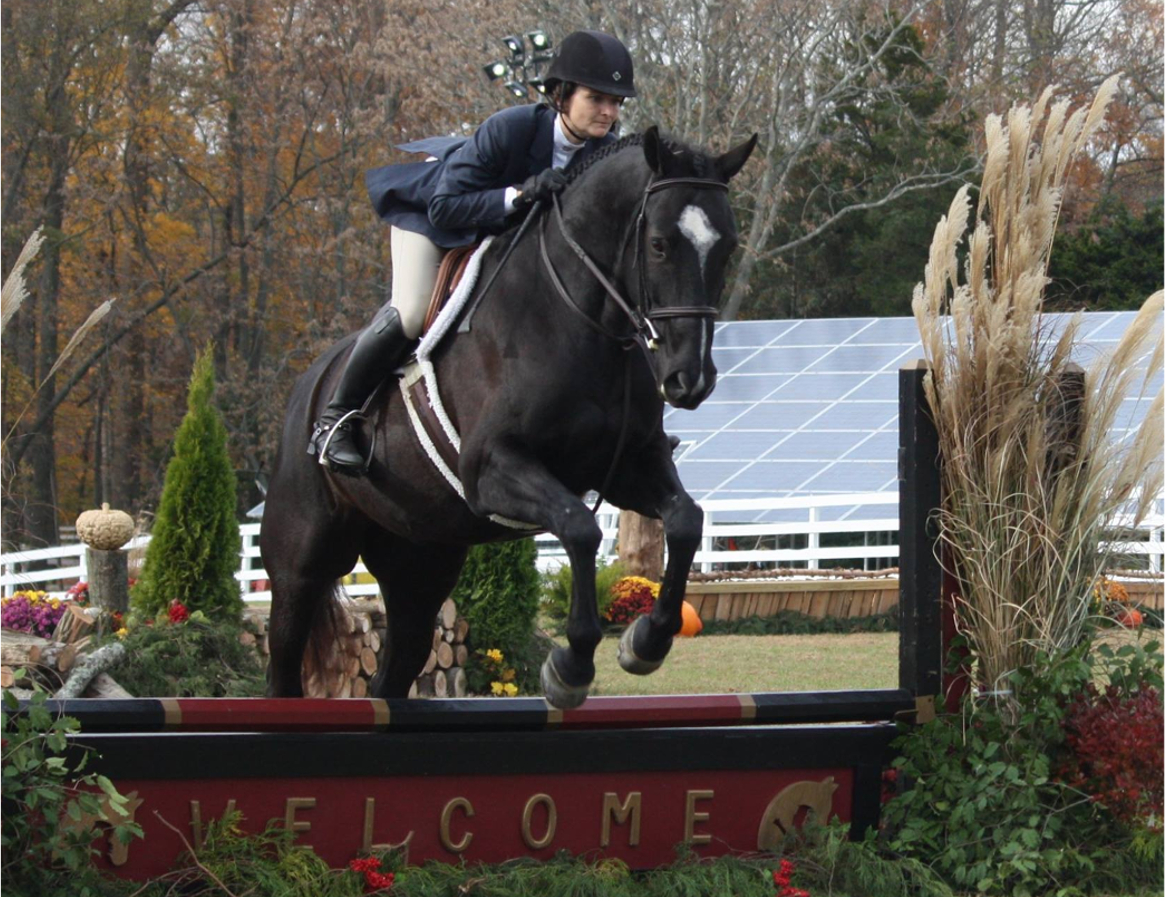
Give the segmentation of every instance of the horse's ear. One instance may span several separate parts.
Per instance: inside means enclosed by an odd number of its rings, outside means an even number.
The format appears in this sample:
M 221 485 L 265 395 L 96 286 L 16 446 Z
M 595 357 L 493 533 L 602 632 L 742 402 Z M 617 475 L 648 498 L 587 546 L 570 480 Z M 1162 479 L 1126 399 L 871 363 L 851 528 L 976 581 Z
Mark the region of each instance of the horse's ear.
M 740 171 L 756 147 L 759 135 L 755 132 L 746 142 L 728 151 L 715 160 L 716 171 L 726 183 Z
M 644 156 L 650 168 L 658 175 L 663 174 L 663 150 L 660 139 L 658 126 L 652 125 L 643 134 L 643 144 Z

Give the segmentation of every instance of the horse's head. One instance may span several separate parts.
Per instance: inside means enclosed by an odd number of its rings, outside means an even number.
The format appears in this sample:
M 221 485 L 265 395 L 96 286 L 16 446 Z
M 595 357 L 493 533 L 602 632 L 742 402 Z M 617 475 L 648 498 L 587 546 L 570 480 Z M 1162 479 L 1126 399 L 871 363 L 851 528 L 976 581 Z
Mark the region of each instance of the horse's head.
M 737 232 L 725 185 L 746 163 L 757 142 L 757 135 L 722 155 L 714 158 L 661 139 L 655 126 L 644 132 L 643 153 L 652 173 L 643 201 L 637 231 L 637 274 L 642 309 L 660 335 L 655 356 L 657 381 L 664 399 L 675 407 L 694 409 L 712 392 L 717 379 L 712 354 L 713 327 L 724 284 L 728 260 L 737 243 Z

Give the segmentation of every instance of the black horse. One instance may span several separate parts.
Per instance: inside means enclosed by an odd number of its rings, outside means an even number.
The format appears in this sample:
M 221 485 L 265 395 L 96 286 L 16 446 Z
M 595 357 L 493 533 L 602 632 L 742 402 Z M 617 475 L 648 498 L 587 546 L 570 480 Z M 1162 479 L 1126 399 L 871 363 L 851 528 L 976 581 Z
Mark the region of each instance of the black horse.
M 555 648 L 541 669 L 544 692 L 561 709 L 582 704 L 594 677 L 593 655 L 602 633 L 596 606 L 594 568 L 601 532 L 582 496 L 597 489 L 615 506 L 664 520 L 669 559 L 662 589 L 651 613 L 629 626 L 620 642 L 620 665 L 644 675 L 660 666 L 679 628 L 686 576 L 702 535 L 703 513 L 680 484 L 662 421 L 663 401 L 688 410 L 697 407 L 716 385 L 711 342 L 727 262 L 738 240 L 726 186 L 752 153 L 757 136 L 717 158 L 662 138 L 654 129 L 616 141 L 577 168 L 562 195 L 521 240 L 491 286 L 474 312 L 471 331 L 444 339 L 433 357 L 445 404 L 462 440 L 456 467 L 466 498 L 460 497 L 422 450 L 398 390 L 384 391 L 371 403 L 363 440 L 374 449 L 366 479 L 331 474 L 305 451 L 312 425 L 331 393 L 356 335 L 343 339 L 320 357 L 294 386 L 265 507 L 259 547 L 272 585 L 269 696 L 301 696 L 301 666 L 308 643 L 330 642 L 338 580 L 362 558 L 382 590 L 389 622 L 387 649 L 370 692 L 381 697 L 404 697 L 430 652 L 435 613 L 455 585 L 469 545 L 520 537 L 525 531 L 499 522 L 522 523 L 555 534 L 567 551 L 574 578 L 566 647 Z M 503 235 L 483 254 L 483 275 L 494 270 L 511 235 Z

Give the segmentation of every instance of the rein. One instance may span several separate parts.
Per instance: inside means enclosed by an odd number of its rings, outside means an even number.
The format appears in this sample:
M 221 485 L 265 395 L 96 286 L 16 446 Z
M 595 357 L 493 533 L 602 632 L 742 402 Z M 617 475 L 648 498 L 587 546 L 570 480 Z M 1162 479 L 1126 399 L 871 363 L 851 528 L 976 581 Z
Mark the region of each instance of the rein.
M 653 320 L 681 318 L 716 318 L 719 312 L 715 307 L 705 305 L 653 307 L 647 285 L 646 260 L 641 248 L 645 231 L 648 200 L 652 194 L 671 187 L 686 186 L 728 191 L 728 185 L 717 180 L 694 177 L 679 177 L 649 181 L 643 193 L 635 225 L 634 249 L 638 284 L 638 305 L 630 304 L 580 245 L 567 232 L 558 195 L 553 195 L 552 204 L 557 226 L 563 239 L 603 287 L 632 325 L 634 331 L 628 335 L 617 335 L 586 314 L 569 294 L 554 267 L 546 247 L 545 226 L 540 232 L 540 250 L 544 265 L 557 292 L 572 310 L 581 316 L 591 328 L 629 349 L 633 341 L 651 352 L 656 349 L 659 334 L 653 324 Z M 621 248 L 622 255 L 627 242 Z
M 626 352 L 636 345 L 643 351 L 651 368 L 651 354 L 658 347 L 659 334 L 653 324 L 653 320 L 685 318 L 716 318 L 719 312 L 715 307 L 703 305 L 652 307 L 648 291 L 645 254 L 641 251 L 646 225 L 646 210 L 651 194 L 671 187 L 686 186 L 728 191 L 728 185 L 717 180 L 694 177 L 678 177 L 649 181 L 643 192 L 635 225 L 634 253 L 638 284 L 638 305 L 630 304 L 582 247 L 568 234 L 558 194 L 552 195 L 552 205 L 557 226 L 563 239 L 605 290 L 632 325 L 633 331 L 625 336 L 612 331 L 586 313 L 574 300 L 564 285 L 552 262 L 546 246 L 546 224 L 539 232 L 540 251 L 544 266 L 556 291 L 569 308 L 596 332 L 620 344 Z M 609 488 L 624 449 L 629 424 L 631 399 L 632 357 L 627 357 L 625 363 L 624 387 L 620 430 L 614 455 L 592 511 L 594 516 Z M 621 246 L 621 258 L 627 245 L 627 236 Z

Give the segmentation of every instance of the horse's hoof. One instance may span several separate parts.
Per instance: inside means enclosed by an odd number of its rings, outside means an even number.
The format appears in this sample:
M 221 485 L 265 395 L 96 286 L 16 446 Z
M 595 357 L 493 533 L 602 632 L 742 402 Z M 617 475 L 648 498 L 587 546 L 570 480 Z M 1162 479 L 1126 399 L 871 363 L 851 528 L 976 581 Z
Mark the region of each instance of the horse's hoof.
M 587 698 L 592 683 L 577 687 L 566 684 L 559 675 L 549 654 L 541 668 L 541 681 L 545 697 L 550 704 L 558 709 L 573 709 L 581 705 Z
M 621 635 L 618 648 L 618 660 L 620 665 L 626 672 L 636 675 L 647 675 L 657 670 L 664 660 L 650 661 L 641 659 L 633 650 L 634 634 L 637 626 L 644 617 L 642 616 L 629 625 Z

